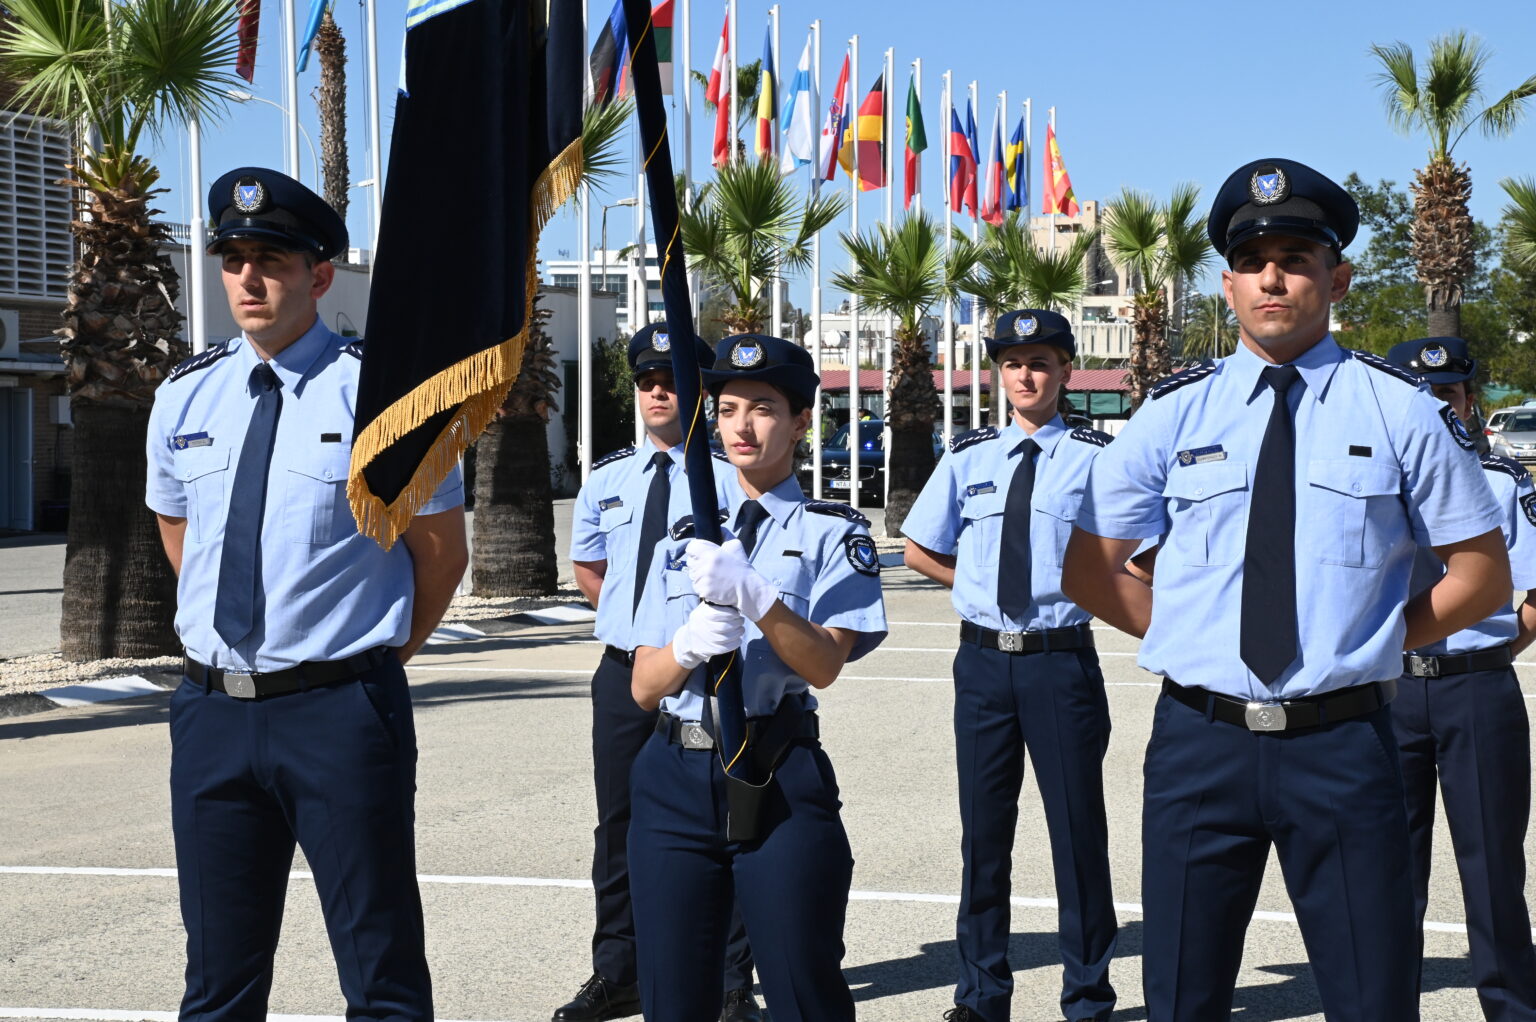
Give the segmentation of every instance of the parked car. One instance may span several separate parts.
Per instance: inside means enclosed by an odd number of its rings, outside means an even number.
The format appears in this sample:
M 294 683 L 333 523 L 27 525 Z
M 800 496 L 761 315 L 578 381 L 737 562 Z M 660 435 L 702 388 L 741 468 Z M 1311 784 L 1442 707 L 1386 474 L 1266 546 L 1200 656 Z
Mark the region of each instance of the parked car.
M 1484 431 L 1488 438 L 1492 453 L 1515 459 L 1527 464 L 1536 464 L 1536 408 L 1519 407 L 1497 410 L 1490 415 Z
M 884 421 L 879 419 L 860 420 L 859 481 L 859 499 L 862 506 L 883 506 L 885 488 Z M 847 502 L 852 489 L 850 474 L 849 426 L 845 424 L 822 446 L 823 491 L 819 498 Z M 812 496 L 812 467 L 809 446 L 802 443 L 796 465 L 796 473 L 803 490 Z M 942 439 L 936 430 L 933 435 L 934 453 L 936 459 L 943 453 Z

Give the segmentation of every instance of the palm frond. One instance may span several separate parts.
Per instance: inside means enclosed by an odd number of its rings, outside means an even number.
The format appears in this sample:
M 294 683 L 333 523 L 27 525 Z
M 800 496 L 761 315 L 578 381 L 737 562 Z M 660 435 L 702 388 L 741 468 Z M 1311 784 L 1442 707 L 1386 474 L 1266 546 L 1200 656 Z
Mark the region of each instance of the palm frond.
M 1418 120 L 1420 105 L 1418 75 L 1413 51 L 1406 43 L 1398 42 L 1388 46 L 1372 45 L 1370 51 L 1382 65 L 1382 69 L 1374 77 L 1381 91 L 1389 124 L 1400 133 L 1405 135 L 1411 132 Z
M 1528 273 L 1536 273 L 1536 177 L 1502 180 L 1501 186 L 1512 201 L 1503 210 L 1505 237 L 1505 249 L 1510 261 Z
M 634 110 L 633 100 L 623 99 L 603 106 L 589 105 L 583 114 L 582 135 L 583 157 L 582 184 L 595 187 L 619 174 L 621 163 L 619 137 Z
M 1464 128 L 1474 117 L 1472 111 L 1481 93 L 1481 75 L 1489 54 L 1477 40 L 1458 30 L 1431 41 L 1421 92 L 1419 119 L 1431 134 L 1431 155 L 1448 157 L 1453 147 L 1452 134 Z
M 0 76 L 18 85 L 13 104 L 25 112 L 72 122 L 98 123 L 107 99 L 102 86 L 111 59 L 106 21 L 100 4 L 61 3 L 56 0 L 14 0 L 5 5 L 10 17 L 0 30 Z
M 1485 137 L 1500 138 L 1508 135 L 1522 122 L 1525 111 L 1525 101 L 1536 94 L 1536 75 L 1535 74 L 1507 93 L 1483 112 L 1477 120 Z
M 1097 231 L 1079 233 L 1068 247 L 1051 250 L 1035 250 L 1031 245 L 1028 259 L 1021 268 L 1019 280 L 1022 304 L 1028 307 L 1063 312 L 1078 303 L 1090 285 L 1086 269 L 1086 256 L 1099 239 Z
M 1141 290 L 1150 290 L 1159 287 L 1163 281 L 1157 280 L 1161 251 L 1164 239 L 1164 212 L 1149 193 L 1125 187 L 1117 198 L 1112 199 L 1105 212 L 1103 229 L 1106 247 L 1116 261 L 1126 264 L 1141 281 Z
M 189 119 L 214 120 L 228 107 L 225 92 L 238 84 L 231 70 L 239 50 L 235 30 L 238 12 L 232 0 L 158 0 L 120 5 L 112 12 L 116 27 L 110 76 L 120 83 L 124 99 L 133 112 L 124 143 L 134 149 L 140 132 L 146 129 L 159 138 L 167 128 L 179 130 Z
M 1176 185 L 1165 213 L 1165 232 L 1164 267 L 1169 277 L 1187 282 L 1194 280 L 1208 264 L 1214 254 L 1208 239 L 1206 218 L 1200 214 L 1200 196 L 1198 184 L 1186 182 Z

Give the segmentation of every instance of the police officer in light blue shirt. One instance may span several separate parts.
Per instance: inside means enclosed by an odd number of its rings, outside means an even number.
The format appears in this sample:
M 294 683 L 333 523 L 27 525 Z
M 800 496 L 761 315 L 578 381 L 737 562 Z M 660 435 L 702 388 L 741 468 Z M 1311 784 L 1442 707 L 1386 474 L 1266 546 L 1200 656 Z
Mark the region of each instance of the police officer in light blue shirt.
M 1008 426 L 977 429 L 956 436 L 903 522 L 908 566 L 952 589 L 962 641 L 954 663 L 956 744 L 964 869 L 956 932 L 960 975 L 948 1021 L 1005 1022 L 1010 1016 L 1013 971 L 1008 959 L 1012 853 L 1026 750 L 1033 763 L 1049 829 L 1058 900 L 1059 945 L 1065 967 L 1061 1009 L 1070 1020 L 1108 1018 L 1116 999 L 1107 975 L 1117 929 L 1110 883 L 1102 769 L 1111 723 L 1087 613 L 1062 595 L 1060 566 L 1093 461 L 1110 437 L 1089 428 L 1068 429 L 1057 412 L 1061 391 L 1070 380 L 1076 342 L 1067 319 L 1049 310 L 1019 310 L 1002 316 L 987 343 L 1013 412 Z
M 1347 292 L 1351 271 L 1341 254 L 1359 224 L 1355 201 L 1333 181 L 1294 160 L 1266 159 L 1242 167 L 1222 186 L 1207 220 L 1212 243 L 1226 258 L 1223 289 L 1242 331 L 1237 353 L 1164 380 L 1096 461 L 1065 560 L 1063 589 L 1095 616 L 1143 639 L 1139 663 L 1164 679 L 1146 755 L 1143 822 L 1144 982 L 1150 1022 L 1193 1022 L 1229 1016 L 1243 938 L 1273 844 L 1299 921 L 1328 1020 L 1400 1022 L 1417 1018 L 1416 952 L 1403 792 L 1388 705 L 1397 688 L 1402 649 L 1426 645 L 1488 616 L 1511 590 L 1498 509 L 1461 423 L 1411 374 L 1374 356 L 1342 350 L 1328 332 L 1329 307 Z M 1410 600 L 1409 575 L 1419 545 L 1432 547 L 1448 568 L 1439 585 Z M 1152 589 L 1123 568 L 1139 541 L 1164 534 Z
M 721 966 L 733 894 L 745 922 L 771 1017 L 777 1022 L 853 1019 L 853 1002 L 840 968 L 852 860 L 831 763 L 821 748 L 813 690 L 830 686 L 844 665 L 877 647 L 886 632 L 876 551 L 863 516 L 842 504 L 806 500 L 791 470 L 795 447 L 808 425 L 818 381 L 808 352 L 780 338 L 746 335 L 724 339 L 703 379 L 716 402 L 719 430 L 741 493 L 726 510 L 731 540 L 721 545 L 694 540 L 691 515 L 674 524 L 670 542 L 659 551 L 634 624 L 638 648 L 632 689 L 640 706 L 661 708 L 657 729 L 634 763 L 630 858 L 642 1001 L 646 1017 L 671 1022 L 708 1022 L 719 1009 Z M 705 696 L 705 665 L 711 655 L 738 654 L 750 743 L 744 752 L 767 785 L 752 839 L 732 838 L 722 753 L 715 744 L 717 714 Z
M 601 457 L 575 499 L 570 556 L 578 585 L 596 609 L 595 635 L 606 647 L 592 681 L 592 741 L 598 820 L 594 833 L 593 884 L 596 897 L 596 925 L 593 937 L 593 973 L 572 1000 L 554 1011 L 553 1022 L 584 1022 L 625 1017 L 640 1011 L 627 853 L 630 812 L 630 774 L 634 759 L 655 729 L 656 711 L 638 708 L 630 691 L 634 654 L 634 616 L 651 557 L 672 522 L 688 513 L 689 500 L 671 355 L 673 339 L 664 323 L 644 326 L 631 337 L 627 354 L 636 389 L 636 412 L 645 428 L 645 443 Z M 753 966 L 740 916 L 734 918 L 726 960 L 724 1022 L 756 1022 L 761 1017 L 751 991 Z M 718 474 L 721 508 L 734 490 L 734 472 Z M 714 354 L 703 341 L 695 340 L 699 365 L 710 365 Z
M 1404 776 L 1417 923 L 1420 935 L 1427 905 L 1437 787 L 1443 799 L 1462 884 L 1473 977 L 1485 1017 L 1492 1020 L 1536 1019 L 1536 960 L 1525 893 L 1525 841 L 1530 808 L 1530 732 L 1525 700 L 1511 660 L 1536 637 L 1536 492 L 1527 471 L 1518 461 L 1490 454 L 1480 459 L 1502 521 L 1515 589 L 1528 591 L 1518 608 L 1508 599 L 1487 619 L 1407 654 L 1392 715 Z M 1431 337 L 1399 343 L 1388 352 L 1388 360 L 1421 375 L 1464 423 L 1469 421 L 1478 366 L 1461 337 Z M 1440 579 L 1445 568 L 1431 551 L 1418 550 L 1410 590 L 1422 592 Z
M 303 846 L 315 879 L 350 1019 L 428 1020 L 434 1017 L 414 859 L 415 737 L 403 663 L 421 647 L 445 610 L 467 562 L 460 477 L 452 472 L 389 550 L 358 533 L 346 496 L 361 350 L 324 327 L 316 306 L 335 278 L 331 259 L 347 247 L 342 219 L 311 190 L 275 171 L 247 167 L 226 173 L 210 187 L 209 206 L 226 294 L 241 335 L 182 363 L 158 390 L 148 426 L 146 503 L 157 515 L 168 558 L 179 574 L 176 629 L 186 649 L 185 676 L 170 705 L 172 819 L 188 955 L 182 1017 L 227 1021 L 264 1017 L 294 845 Z

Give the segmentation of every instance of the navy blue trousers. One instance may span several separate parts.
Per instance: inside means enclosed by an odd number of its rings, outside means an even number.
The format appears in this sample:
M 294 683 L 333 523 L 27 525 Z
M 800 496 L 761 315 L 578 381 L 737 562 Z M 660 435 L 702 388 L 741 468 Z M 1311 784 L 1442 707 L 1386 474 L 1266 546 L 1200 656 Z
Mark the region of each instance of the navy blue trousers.
M 628 986 L 637 982 L 635 934 L 631 902 L 627 846 L 631 814 L 630 783 L 634 761 L 655 729 L 657 712 L 643 710 L 634 702 L 631 686 L 632 668 L 604 655 L 592 680 L 592 743 L 598 822 L 594 831 L 593 882 L 596 899 L 596 924 L 593 937 L 593 971 L 613 983 Z M 750 988 L 753 984 L 753 963 L 740 913 L 734 909 L 725 960 L 725 990 Z
M 841 804 L 831 763 L 817 742 L 794 745 L 784 757 L 767 798 L 765 837 L 749 844 L 726 840 L 726 796 L 721 765 L 712 751 L 686 749 L 653 735 L 637 758 L 633 774 L 633 810 L 629 846 L 642 1004 L 646 1018 L 669 1022 L 716 1022 L 723 998 L 722 968 L 733 901 L 738 906 L 754 951 L 766 1006 L 775 1022 L 852 1022 L 855 1008 L 840 965 L 845 951 L 842 936 L 854 862 L 839 813 Z
M 963 641 L 954 661 L 955 697 L 954 719 L 962 828 L 963 878 L 956 933 L 961 972 L 954 999 L 986 1022 L 1008 1022 L 1013 982 L 1008 956 L 1012 855 L 1026 752 L 1031 760 L 1046 816 L 1058 903 L 1058 943 L 1064 967 L 1061 1007 L 1067 1018 L 1107 1018 L 1117 1000 L 1107 974 L 1118 932 L 1110 880 L 1102 766 L 1110 735 L 1110 720 L 1097 655 L 1092 649 L 1013 655 Z
M 405 673 L 394 657 L 352 681 L 255 702 L 237 700 L 184 679 L 170 703 L 172 817 L 182 915 L 187 934 L 186 986 L 181 1019 L 260 1022 L 264 1019 L 295 842 L 303 849 L 314 875 L 349 1019 L 431 1020 L 433 1011 L 414 854 L 415 733 Z
M 1492 1022 L 1536 1021 L 1536 961 L 1525 894 L 1525 844 L 1531 792 L 1530 733 L 1525 703 L 1513 667 L 1431 679 L 1404 676 L 1391 712 L 1404 776 L 1419 947 L 1427 901 L 1438 778 L 1462 884 L 1473 976 L 1485 1017 Z
M 1417 956 L 1402 783 L 1388 706 L 1361 717 L 1309 729 L 1261 734 L 1220 721 L 1165 696 L 1158 700 L 1146 755 L 1143 827 L 1144 987 L 1150 1022 L 1204 1022 L 1229 1018 L 1246 929 L 1255 908 L 1270 847 L 1275 847 L 1329 1022 L 1414 1022 L 1417 1018 Z

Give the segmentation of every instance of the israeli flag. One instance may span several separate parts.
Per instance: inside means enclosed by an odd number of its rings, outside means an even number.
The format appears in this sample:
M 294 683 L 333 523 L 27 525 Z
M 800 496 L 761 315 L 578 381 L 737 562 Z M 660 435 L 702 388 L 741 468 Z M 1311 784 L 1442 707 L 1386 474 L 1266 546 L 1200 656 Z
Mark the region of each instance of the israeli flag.
M 812 162 L 815 142 L 815 127 L 813 117 L 814 98 L 810 67 L 812 47 L 809 36 L 791 83 L 781 123 L 786 136 L 781 150 L 780 175 L 787 175 Z

